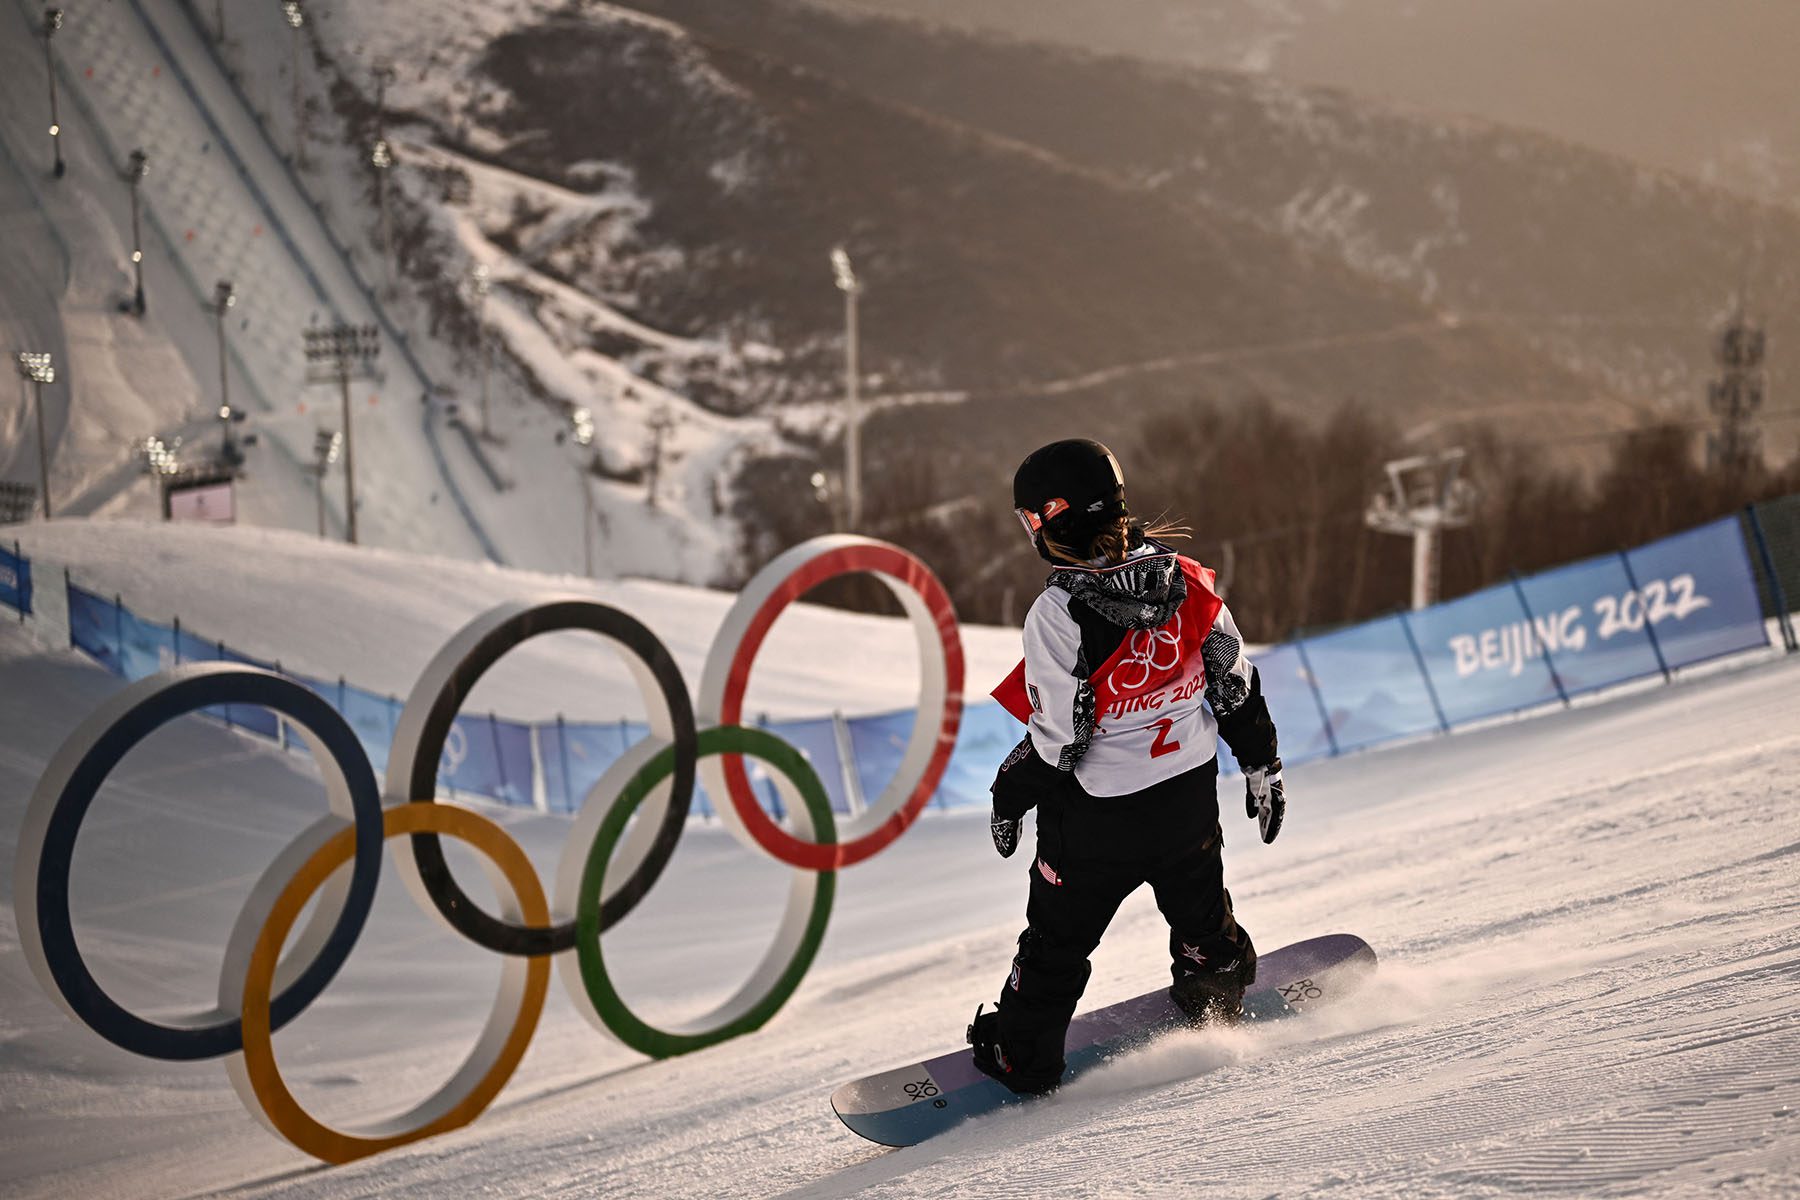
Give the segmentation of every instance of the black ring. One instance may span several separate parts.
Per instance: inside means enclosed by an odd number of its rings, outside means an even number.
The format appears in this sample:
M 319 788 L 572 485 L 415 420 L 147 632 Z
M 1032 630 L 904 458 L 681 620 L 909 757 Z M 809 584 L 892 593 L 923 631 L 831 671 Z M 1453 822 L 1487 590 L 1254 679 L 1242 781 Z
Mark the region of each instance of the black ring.
M 407 798 L 416 803 L 435 803 L 438 765 L 455 717 L 475 683 L 497 660 L 523 642 L 541 634 L 570 629 L 590 630 L 625 648 L 644 663 L 664 694 L 672 727 L 675 768 L 669 805 L 646 859 L 601 908 L 600 927 L 605 931 L 636 907 L 665 869 L 684 827 L 694 789 L 698 751 L 697 729 L 687 686 L 666 646 L 645 626 L 625 611 L 590 600 L 557 600 L 520 611 L 490 630 L 452 671 L 427 713 L 409 772 Z M 548 926 L 523 926 L 490 915 L 473 902 L 451 875 L 437 834 L 421 833 L 410 836 L 420 878 L 440 913 L 455 929 L 486 949 L 509 955 L 543 956 L 573 949 L 576 943 L 575 918 Z
M 236 664 L 205 664 L 186 668 L 178 677 L 158 676 L 132 686 L 89 718 L 89 725 L 110 718 L 112 704 L 126 707 L 83 748 L 44 819 L 33 889 L 36 907 L 35 925 L 44 962 L 69 1009 L 107 1041 L 144 1056 L 169 1061 L 190 1061 L 222 1056 L 242 1050 L 242 1020 L 233 1018 L 207 1024 L 165 1025 L 143 1019 L 117 1003 L 102 988 L 82 959 L 71 924 L 69 888 L 73 851 L 82 821 L 106 778 L 131 749 L 159 727 L 179 717 L 218 704 L 251 704 L 279 713 L 314 733 L 343 774 L 352 808 L 356 840 L 351 879 L 343 908 L 315 958 L 271 1004 L 271 1027 L 278 1030 L 305 1009 L 329 984 L 351 952 L 371 909 L 381 864 L 382 830 L 380 790 L 367 757 L 353 730 L 327 701 L 303 685 L 260 669 Z M 20 844 L 34 836 L 32 814 Z M 85 725 L 64 746 L 68 750 L 85 731 Z M 40 785 L 53 782 L 48 771 Z

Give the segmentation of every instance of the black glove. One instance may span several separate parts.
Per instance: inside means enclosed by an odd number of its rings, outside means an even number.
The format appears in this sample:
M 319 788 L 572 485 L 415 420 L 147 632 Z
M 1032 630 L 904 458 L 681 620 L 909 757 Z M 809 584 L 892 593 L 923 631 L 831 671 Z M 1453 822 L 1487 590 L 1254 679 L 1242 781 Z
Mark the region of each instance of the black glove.
M 1022 827 L 1022 818 L 1004 818 L 996 812 L 991 816 L 990 827 L 993 842 L 998 852 L 1004 858 L 1010 857 L 1017 849 Z
M 1266 766 L 1245 769 L 1247 816 L 1258 820 L 1261 838 L 1265 844 L 1273 842 L 1280 831 L 1285 813 L 1285 797 L 1281 762 L 1278 757 Z
M 1069 772 L 1056 768 L 1037 756 L 1037 748 L 1033 747 L 1030 734 L 1025 735 L 994 774 L 994 786 L 987 791 L 994 793 L 994 845 L 1004 856 L 1013 853 L 1009 846 L 1001 846 L 1001 822 L 1009 822 L 1013 826 L 1012 847 L 1019 845 L 1019 821 L 1048 793 L 1069 783 Z

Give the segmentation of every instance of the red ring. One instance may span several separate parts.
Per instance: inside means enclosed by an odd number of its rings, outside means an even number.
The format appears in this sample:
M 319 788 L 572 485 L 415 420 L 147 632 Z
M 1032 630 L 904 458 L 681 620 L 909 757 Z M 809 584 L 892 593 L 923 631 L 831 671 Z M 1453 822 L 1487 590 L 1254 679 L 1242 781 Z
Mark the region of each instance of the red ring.
M 923 599 L 937 627 L 945 661 L 945 708 L 936 746 L 919 782 L 904 804 L 879 827 L 856 839 L 838 844 L 820 844 L 799 839 L 779 828 L 754 797 L 741 755 L 727 754 L 720 756 L 730 803 L 758 845 L 776 859 L 791 866 L 818 871 L 842 869 L 873 856 L 901 835 L 918 816 L 942 779 L 960 727 L 965 664 L 953 606 L 942 584 L 924 563 L 896 546 L 861 544 L 835 549 L 810 560 L 779 584 L 752 617 L 731 661 L 720 706 L 719 724 L 729 726 L 742 724 L 742 703 L 755 653 L 780 612 L 801 595 L 830 578 L 857 572 L 881 573 L 904 583 Z

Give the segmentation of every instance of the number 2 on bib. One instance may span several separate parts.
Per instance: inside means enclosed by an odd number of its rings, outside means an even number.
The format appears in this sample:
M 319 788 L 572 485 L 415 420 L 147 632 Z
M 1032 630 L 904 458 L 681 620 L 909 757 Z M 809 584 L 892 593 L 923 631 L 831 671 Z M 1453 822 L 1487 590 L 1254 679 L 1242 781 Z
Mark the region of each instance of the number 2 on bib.
M 1156 737 L 1151 747 L 1149 757 L 1154 758 L 1181 750 L 1181 742 L 1170 740 L 1170 735 L 1174 722 L 1169 718 L 1162 718 L 1152 723 L 1150 727 L 1156 729 Z

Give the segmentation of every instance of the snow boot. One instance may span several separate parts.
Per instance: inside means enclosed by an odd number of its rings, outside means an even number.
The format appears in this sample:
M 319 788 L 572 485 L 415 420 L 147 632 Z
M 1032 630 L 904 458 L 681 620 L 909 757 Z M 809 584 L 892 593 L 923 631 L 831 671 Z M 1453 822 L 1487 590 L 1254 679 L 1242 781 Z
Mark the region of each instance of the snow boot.
M 1053 1074 L 1025 1070 L 1014 1064 L 1002 1047 L 999 1026 L 1000 1020 L 998 1012 L 983 1012 L 983 1005 L 978 1005 L 977 1013 L 967 1029 L 966 1039 L 972 1048 L 972 1056 L 976 1067 L 1015 1093 L 1027 1095 L 1043 1095 L 1055 1090 L 1060 1083 L 1062 1072 L 1060 1068 Z
M 1242 1002 L 1245 986 L 1242 959 L 1235 958 L 1221 966 L 1185 972 L 1171 987 L 1171 997 L 1193 1027 L 1198 1028 L 1213 1024 L 1236 1024 L 1243 1016 Z

